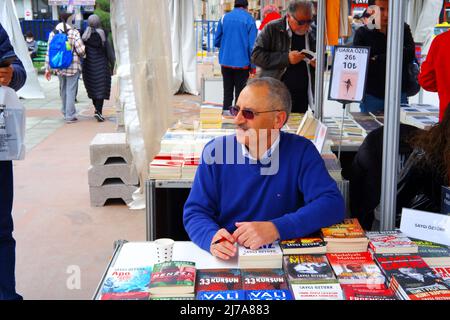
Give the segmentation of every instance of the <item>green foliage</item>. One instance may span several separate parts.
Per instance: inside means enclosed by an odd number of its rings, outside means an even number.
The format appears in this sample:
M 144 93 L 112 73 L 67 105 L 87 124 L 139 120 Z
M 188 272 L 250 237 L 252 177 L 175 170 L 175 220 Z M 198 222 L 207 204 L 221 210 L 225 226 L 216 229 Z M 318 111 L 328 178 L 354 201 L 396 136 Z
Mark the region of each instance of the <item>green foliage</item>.
M 97 0 L 96 3 L 96 9 L 100 9 L 101 10 L 109 13 L 110 11 L 110 0 Z
M 96 3 L 96 8 L 94 12 L 97 16 L 98 15 L 101 21 L 102 26 L 106 32 L 110 33 L 111 32 L 110 11 L 110 0 L 97 0 Z

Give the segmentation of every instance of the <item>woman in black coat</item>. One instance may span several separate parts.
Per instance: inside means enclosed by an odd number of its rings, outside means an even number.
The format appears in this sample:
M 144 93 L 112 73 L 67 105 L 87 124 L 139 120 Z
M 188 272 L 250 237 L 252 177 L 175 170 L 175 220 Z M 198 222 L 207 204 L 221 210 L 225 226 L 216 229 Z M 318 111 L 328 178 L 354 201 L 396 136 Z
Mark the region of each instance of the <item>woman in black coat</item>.
M 104 100 L 109 100 L 111 88 L 111 76 L 115 61 L 114 54 L 105 34 L 104 30 L 100 28 L 101 24 L 100 19 L 97 15 L 93 14 L 88 19 L 88 24 L 89 26 L 83 34 L 82 38 L 86 48 L 86 57 L 83 63 L 83 72 L 82 70 L 84 84 L 88 94 L 88 97 L 92 100 L 95 107 L 95 117 L 99 122 L 103 122 L 104 118 L 102 112 Z

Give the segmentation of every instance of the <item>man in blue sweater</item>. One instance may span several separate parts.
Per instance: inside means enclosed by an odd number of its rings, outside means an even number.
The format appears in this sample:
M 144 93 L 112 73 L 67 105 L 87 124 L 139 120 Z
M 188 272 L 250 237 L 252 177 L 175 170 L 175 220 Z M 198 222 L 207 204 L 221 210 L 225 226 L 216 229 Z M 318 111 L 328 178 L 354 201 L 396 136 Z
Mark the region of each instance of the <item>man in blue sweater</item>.
M 202 157 L 191 191 L 184 208 L 184 226 L 191 240 L 205 250 L 222 259 L 228 259 L 236 254 L 236 243 L 254 249 L 279 239 L 284 240 L 308 235 L 326 226 L 341 222 L 344 217 L 344 202 L 335 182 L 330 176 L 319 153 L 310 141 L 302 137 L 279 131 L 288 119 L 291 109 L 291 97 L 285 85 L 279 80 L 267 77 L 250 80 L 239 96 L 237 106 L 231 107 L 230 111 L 235 117 L 236 135 L 217 138 L 206 145 Z
M 23 298 L 15 292 L 15 241 L 12 236 L 13 228 L 12 212 L 13 196 L 13 172 L 12 161 L 0 161 L 0 300 L 14 300 Z M 20 60 L 16 59 L 11 65 L 4 67 L 0 66 L 0 86 L 8 86 L 18 91 L 25 83 L 26 79 L 26 72 Z M 0 60 L 14 56 L 15 54 L 7 33 L 0 24 Z
M 223 78 L 224 99 L 223 106 L 223 110 L 228 110 L 233 102 L 233 90 L 235 102 L 237 101 L 241 91 L 245 86 L 247 80 L 252 69 L 250 60 L 252 51 L 257 34 L 256 22 L 247 10 L 248 4 L 248 0 L 235 0 L 235 9 L 222 17 L 218 24 L 217 29 L 215 34 L 214 45 L 219 48 L 219 61 Z

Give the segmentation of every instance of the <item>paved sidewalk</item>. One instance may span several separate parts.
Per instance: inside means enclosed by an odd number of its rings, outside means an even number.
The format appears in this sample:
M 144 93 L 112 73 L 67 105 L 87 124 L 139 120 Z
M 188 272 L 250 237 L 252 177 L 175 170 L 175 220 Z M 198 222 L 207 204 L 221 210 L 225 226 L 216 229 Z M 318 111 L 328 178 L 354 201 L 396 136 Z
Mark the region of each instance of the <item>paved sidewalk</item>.
M 50 83 L 39 77 L 46 95 L 45 100 L 22 100 L 27 110 L 27 123 L 26 138 L 27 152 L 25 160 L 14 162 L 14 206 L 13 211 L 15 227 L 14 235 L 17 242 L 16 280 L 18 292 L 26 299 L 91 299 L 112 253 L 114 241 L 120 239 L 135 241 L 145 241 L 145 221 L 144 210 L 131 211 L 125 204 L 112 204 L 99 208 L 91 207 L 90 202 L 87 172 L 89 165 L 89 144 L 96 134 L 102 132 L 112 132 L 116 130 L 114 108 L 111 102 L 105 103 L 105 114 L 108 120 L 99 124 L 93 117 L 93 107 L 87 97 L 82 81 L 80 81 L 77 107 L 79 122 L 71 124 L 64 123 L 60 111 L 59 88 L 58 78 L 54 77 Z

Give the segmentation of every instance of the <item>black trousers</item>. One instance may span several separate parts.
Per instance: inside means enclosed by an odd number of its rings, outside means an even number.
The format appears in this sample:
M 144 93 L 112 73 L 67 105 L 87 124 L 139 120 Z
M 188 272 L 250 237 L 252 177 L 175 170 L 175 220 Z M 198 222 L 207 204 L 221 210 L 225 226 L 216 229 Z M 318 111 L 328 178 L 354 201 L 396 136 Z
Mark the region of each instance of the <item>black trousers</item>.
M 0 300 L 19 300 L 23 298 L 15 292 L 15 247 L 16 243 L 12 235 L 13 231 L 12 206 L 13 204 L 13 172 L 12 161 L 0 161 Z
M 95 107 L 96 111 L 97 112 L 101 114 L 102 114 L 102 112 L 104 101 L 103 99 L 92 99 L 93 103 Z
M 223 79 L 224 98 L 223 107 L 224 110 L 229 110 L 230 106 L 232 106 L 233 102 L 233 91 L 234 93 L 234 103 L 236 103 L 238 99 L 240 93 L 245 86 L 248 79 L 250 70 L 248 69 L 234 69 L 221 66 L 221 68 Z

